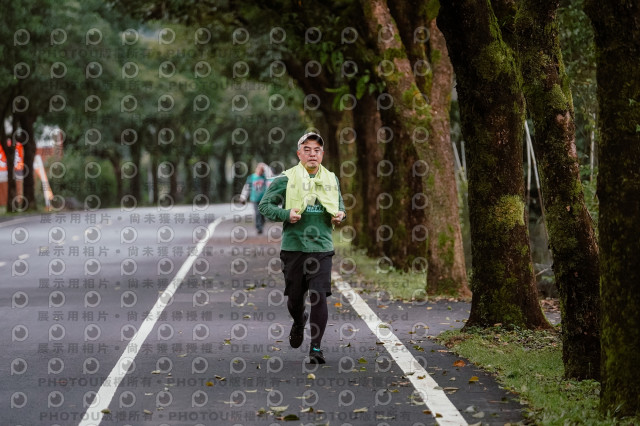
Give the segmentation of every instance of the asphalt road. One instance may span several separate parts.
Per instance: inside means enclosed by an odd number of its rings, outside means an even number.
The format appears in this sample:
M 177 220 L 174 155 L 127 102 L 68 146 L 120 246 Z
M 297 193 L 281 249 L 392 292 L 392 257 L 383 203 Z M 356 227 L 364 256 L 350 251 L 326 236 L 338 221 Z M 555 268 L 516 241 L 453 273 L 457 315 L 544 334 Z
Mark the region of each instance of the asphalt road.
M 453 366 L 460 359 L 428 339 L 444 330 L 462 326 L 470 305 L 456 302 L 405 303 L 349 283 L 349 276 L 337 276 L 329 302 L 329 323 L 322 346 L 328 363 L 320 367 L 305 363 L 310 331 L 300 349 L 289 348 L 288 335 L 291 322 L 286 309 L 279 256 L 280 226 L 269 222 L 265 234 L 257 236 L 249 207 L 217 205 L 200 210 L 187 205 L 168 209 L 141 208 L 131 211 L 60 212 L 0 221 L 0 272 L 3 290 L 0 296 L 1 340 L 0 424 L 5 425 L 254 425 L 303 424 L 357 425 L 502 424 L 523 421 L 519 399 L 500 388 L 491 377 L 469 364 Z M 338 257 L 348 257 L 350 253 L 338 252 Z

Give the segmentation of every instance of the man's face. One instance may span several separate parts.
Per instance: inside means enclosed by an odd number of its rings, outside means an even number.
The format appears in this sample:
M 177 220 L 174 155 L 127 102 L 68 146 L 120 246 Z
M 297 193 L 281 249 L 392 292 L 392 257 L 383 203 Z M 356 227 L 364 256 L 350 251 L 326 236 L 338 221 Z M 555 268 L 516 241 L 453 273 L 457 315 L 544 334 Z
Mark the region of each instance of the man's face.
M 298 157 L 305 168 L 309 171 L 314 171 L 318 168 L 322 161 L 323 155 L 323 149 L 319 142 L 314 140 L 306 140 L 300 147 L 297 152 Z

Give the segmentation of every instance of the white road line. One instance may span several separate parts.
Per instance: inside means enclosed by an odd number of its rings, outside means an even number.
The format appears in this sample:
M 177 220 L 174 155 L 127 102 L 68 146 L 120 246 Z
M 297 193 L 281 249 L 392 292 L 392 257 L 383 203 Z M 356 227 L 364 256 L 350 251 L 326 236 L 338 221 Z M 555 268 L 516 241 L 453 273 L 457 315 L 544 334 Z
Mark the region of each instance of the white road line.
M 195 249 L 186 260 L 176 275 L 161 295 L 135 335 L 128 344 L 123 353 L 106 380 L 99 390 L 95 398 L 97 402 L 88 408 L 79 426 L 96 426 L 100 424 L 104 415 L 102 411 L 108 408 L 119 385 L 127 373 L 131 361 L 135 359 L 142 345 L 152 330 L 160 315 L 166 307 L 166 303 L 175 293 L 181 284 L 196 258 L 200 255 L 205 245 L 213 235 L 216 227 L 225 217 L 220 217 L 209 225 L 207 229 L 208 233 L 206 237 L 199 241 Z
M 431 411 L 437 423 L 441 425 L 458 425 L 463 426 L 468 425 L 464 418 L 442 390 L 437 389 L 439 386 L 413 356 L 399 339 L 393 333 L 390 327 L 385 329 L 385 324 L 347 282 L 342 281 L 339 274 L 333 274 L 334 283 L 339 290 L 347 299 L 357 313 L 375 335 L 405 374 L 419 393 L 427 406 Z

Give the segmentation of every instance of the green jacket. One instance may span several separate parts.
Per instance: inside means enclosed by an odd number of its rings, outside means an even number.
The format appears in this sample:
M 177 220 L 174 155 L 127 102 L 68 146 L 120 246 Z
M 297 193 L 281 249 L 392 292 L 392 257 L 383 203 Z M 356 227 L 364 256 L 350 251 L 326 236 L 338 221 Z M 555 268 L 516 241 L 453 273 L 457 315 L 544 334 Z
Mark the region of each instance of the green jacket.
M 314 206 L 308 206 L 297 223 L 293 224 L 289 222 L 290 210 L 280 207 L 286 198 L 286 191 L 288 180 L 287 176 L 281 175 L 274 180 L 265 193 L 259 205 L 259 212 L 272 221 L 283 222 L 283 231 L 281 245 L 281 249 L 287 251 L 316 252 L 327 252 L 333 250 L 332 229 L 331 216 L 318 200 Z M 339 190 L 339 210 L 346 213 L 342 196 Z M 339 189 L 339 183 L 337 179 Z

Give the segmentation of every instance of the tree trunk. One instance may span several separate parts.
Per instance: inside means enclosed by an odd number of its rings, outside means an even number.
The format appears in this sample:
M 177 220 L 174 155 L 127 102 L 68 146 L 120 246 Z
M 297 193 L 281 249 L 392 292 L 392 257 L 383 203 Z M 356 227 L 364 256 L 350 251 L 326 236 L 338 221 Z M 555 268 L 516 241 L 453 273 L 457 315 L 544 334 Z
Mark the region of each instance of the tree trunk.
M 433 159 L 430 163 L 434 165 L 434 191 L 430 192 L 429 200 L 432 206 L 429 212 L 429 218 L 435 235 L 429 239 L 428 259 L 429 271 L 427 278 L 427 290 L 430 294 L 457 293 L 464 297 L 470 297 L 471 293 L 467 285 L 467 277 L 459 215 L 458 193 L 456 184 L 453 154 L 451 141 L 449 113 L 453 83 L 453 68 L 450 61 L 444 37 L 437 27 L 435 17 L 429 21 L 430 38 L 429 45 L 433 76 L 429 96 L 432 107 L 432 117 L 430 125 L 430 141 L 427 155 Z
M 141 183 L 142 175 L 141 160 L 142 142 L 138 140 L 131 145 L 131 153 L 132 161 L 138 168 L 137 172 L 129 181 L 129 191 L 130 193 L 138 204 L 142 201 L 141 198 L 142 195 L 141 190 Z
M 151 186 L 152 190 L 153 198 L 149 200 L 150 204 L 156 204 L 160 199 L 159 195 L 158 172 L 159 162 L 157 153 L 152 152 L 150 153 L 151 159 Z
M 429 233 L 427 253 L 428 272 L 427 277 L 427 293 L 432 294 L 456 294 L 466 298 L 471 295 L 467 285 L 467 278 L 459 216 L 459 209 L 452 148 L 450 136 L 449 110 L 453 85 L 453 70 L 448 54 L 444 37 L 436 25 L 435 19 L 438 8 L 438 2 L 433 0 L 423 1 L 417 11 L 414 3 L 409 1 L 395 1 L 390 3 L 390 8 L 394 18 L 398 24 L 398 29 L 412 67 L 414 77 L 419 90 L 428 97 L 431 115 L 430 120 L 425 124 L 429 135 L 428 145 L 425 150 L 419 143 L 418 155 L 431 166 L 430 177 L 426 182 L 425 192 L 428 200 L 426 223 Z
M 382 241 L 377 241 L 375 237 L 378 230 L 382 224 L 380 215 L 376 208 L 376 200 L 382 192 L 381 178 L 377 176 L 378 163 L 383 160 L 384 150 L 384 144 L 378 141 L 378 132 L 382 125 L 380 114 L 376 107 L 376 99 L 371 95 L 365 94 L 358 102 L 354 112 L 354 128 L 356 132 L 357 170 L 356 176 L 359 180 L 357 202 L 360 207 L 361 221 L 361 227 L 356 228 L 357 232 L 355 246 L 366 249 L 369 257 L 379 257 L 383 255 Z
M 524 105 L 521 83 L 512 52 L 502 40 L 499 27 L 489 1 L 452 0 L 442 3 L 437 24 L 444 34 L 457 78 L 457 90 L 460 102 L 462 128 L 465 139 L 469 180 L 469 200 L 473 264 L 471 288 L 473 292 L 471 312 L 466 326 L 492 326 L 497 323 L 526 328 L 549 327 L 538 302 L 533 271 L 528 231 L 525 219 L 524 186 L 522 160 Z
M 441 34 L 432 32 L 427 46 L 430 22 L 435 18 L 429 16 L 428 5 L 417 10 L 406 2 L 393 2 L 393 17 L 385 0 L 363 0 L 363 8 L 369 24 L 369 37 L 377 42 L 376 47 L 382 57 L 394 65 L 394 72 L 385 72 L 379 66 L 379 76 L 385 83 L 389 94 L 393 97 L 394 106 L 382 112 L 383 119 L 398 135 L 388 150 L 389 158 L 397 172 L 387 188 L 393 198 L 394 206 L 385 210 L 387 222 L 397 224 L 393 236 L 385 245 L 385 249 L 395 266 L 406 270 L 427 266 L 427 292 L 432 293 L 445 293 L 469 296 L 458 215 L 458 204 L 449 131 L 448 111 L 452 84 L 452 71 Z M 407 180 L 411 187 L 408 192 L 397 184 L 398 178 Z M 394 34 L 400 34 L 400 40 L 395 38 Z M 394 18 L 402 25 L 396 26 Z
M 34 127 L 35 117 L 26 114 L 19 117 L 21 128 L 26 133 L 27 137 L 26 141 L 23 145 L 24 151 L 24 166 L 25 164 L 23 183 L 23 194 L 26 200 L 28 210 L 37 210 L 37 207 L 35 195 L 35 171 L 33 166 L 37 148 Z
M 424 202 L 415 203 L 416 197 L 425 197 L 425 182 L 431 169 L 430 164 L 420 161 L 414 137 L 414 131 L 428 123 L 428 108 L 413 109 L 412 101 L 421 95 L 416 85 L 412 70 L 403 45 L 397 36 L 398 30 L 387 6 L 386 0 L 360 0 L 368 27 L 368 36 L 387 65 L 384 70 L 382 66 L 377 67 L 378 78 L 386 83 L 387 92 L 380 95 L 377 101 L 381 110 L 382 122 L 393 131 L 393 138 L 385 152 L 386 162 L 379 168 L 386 177 L 383 184 L 385 192 L 381 194 L 376 203 L 381 211 L 383 222 L 386 227 L 379 230 L 376 237 L 383 240 L 384 251 L 395 269 L 406 270 L 425 265 L 430 229 L 426 226 L 428 202 L 426 208 L 412 208 L 412 205 L 424 206 Z
M 180 201 L 179 198 L 180 195 L 178 191 L 178 161 L 168 161 L 171 165 L 173 169 L 173 173 L 170 175 L 169 179 L 170 187 L 169 192 L 170 190 L 170 196 L 175 203 L 177 203 Z
M 193 189 L 193 166 L 190 165 L 191 156 L 184 156 L 182 161 L 185 174 L 184 189 L 184 197 L 189 203 L 193 203 L 194 194 Z
M 566 378 L 585 379 L 600 379 L 600 304 L 598 247 L 591 218 L 585 205 L 575 144 L 575 125 L 571 91 L 561 55 L 556 17 L 559 1 L 543 2 L 536 0 L 526 0 L 518 4 L 520 8 L 515 24 L 518 51 L 524 82 L 523 87 L 528 109 L 534 121 L 536 136 L 533 140 L 540 170 L 544 210 L 553 260 L 553 268 L 561 305 L 562 323 L 563 360 Z
M 638 259 L 640 248 L 640 118 L 640 2 L 598 1 L 588 0 L 586 10 L 594 26 L 597 64 L 597 95 L 600 109 L 598 125 L 601 137 L 598 150 L 599 168 L 597 191 L 600 205 L 599 216 L 601 308 L 601 335 L 602 367 L 601 410 L 620 416 L 640 414 L 640 382 L 635 374 L 640 358 L 640 293 L 637 288 L 640 281 L 640 263 Z
M 122 200 L 123 195 L 123 186 L 121 166 L 121 159 L 117 152 L 108 153 L 108 158 L 113 167 L 116 180 L 117 190 L 117 199 L 118 201 Z
M 283 58 L 290 76 L 295 79 L 303 91 L 307 95 L 315 95 L 319 100 L 319 104 L 316 109 L 323 115 L 323 119 L 318 130 L 323 137 L 328 142 L 325 147 L 326 155 L 323 165 L 334 172 L 340 168 L 339 144 L 338 136 L 343 113 L 333 109 L 333 94 L 326 91 L 332 84 L 324 70 L 316 76 L 309 76 L 305 71 L 305 67 L 298 58 L 288 57 Z M 309 107 L 316 108 L 315 101 L 309 100 Z M 313 113 L 309 115 L 313 118 Z

